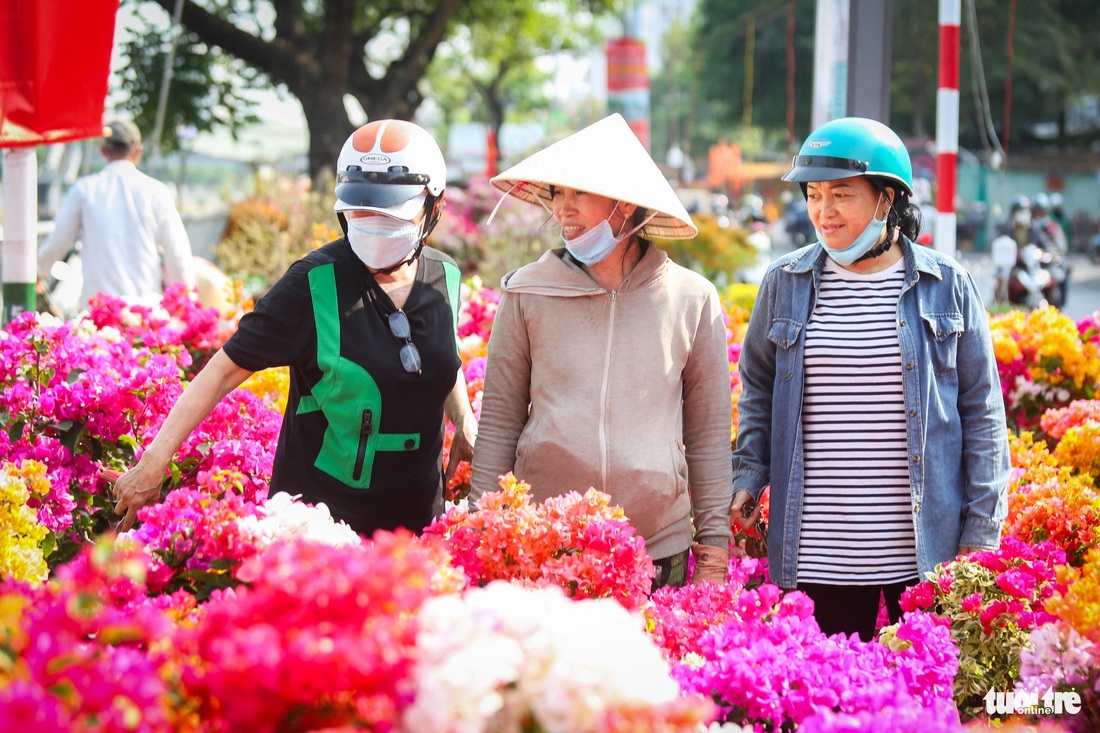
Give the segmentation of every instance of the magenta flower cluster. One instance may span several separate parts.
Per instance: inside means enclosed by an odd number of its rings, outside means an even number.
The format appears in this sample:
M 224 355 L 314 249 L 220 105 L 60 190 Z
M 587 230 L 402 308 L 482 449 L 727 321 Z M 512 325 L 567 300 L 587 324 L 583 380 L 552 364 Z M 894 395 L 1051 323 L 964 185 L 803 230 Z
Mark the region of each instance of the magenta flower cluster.
M 103 296 L 93 299 L 88 317 L 66 323 L 35 313 L 23 313 L 0 332 L 0 410 L 9 428 L 0 433 L 0 460 L 18 462 L 29 458 L 46 465 L 50 494 L 31 501 L 41 524 L 50 532 L 48 562 L 55 564 L 76 555 L 80 547 L 111 526 L 115 517 L 101 477 L 102 469 L 124 470 L 136 460 L 179 396 L 197 357 L 204 359 L 225 340 L 215 311 L 201 308 L 185 289 L 170 289 L 157 309 Z M 247 391 L 237 390 L 220 403 L 185 442 L 165 476 L 166 487 L 197 486 L 217 495 L 231 489 L 254 503 L 265 498 L 281 416 Z
M 814 621 L 811 601 L 798 591 L 785 593 L 771 584 L 737 594 L 729 617 L 700 634 L 695 658 L 688 654 L 674 669 L 674 675 L 685 691 L 713 697 L 721 706 L 723 719 L 743 725 L 759 725 L 764 730 L 793 729 L 823 710 L 855 716 L 879 712 L 884 702 L 900 707 L 923 708 L 948 719 L 954 710 L 951 693 L 957 662 L 948 627 L 925 614 L 909 614 L 898 627 L 890 646 L 877 641 L 862 643 L 855 635 L 826 637 Z

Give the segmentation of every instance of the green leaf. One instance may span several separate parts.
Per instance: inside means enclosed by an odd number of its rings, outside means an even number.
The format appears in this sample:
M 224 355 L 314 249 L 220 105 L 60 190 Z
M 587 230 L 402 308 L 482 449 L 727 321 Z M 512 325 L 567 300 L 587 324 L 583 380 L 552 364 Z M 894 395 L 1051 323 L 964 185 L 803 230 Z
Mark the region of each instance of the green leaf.
M 46 537 L 40 542 L 40 548 L 43 554 L 43 557 L 48 559 L 58 548 L 58 543 L 55 533 L 51 531 L 47 533 Z
M 8 430 L 8 435 L 10 443 L 16 443 L 22 439 L 25 427 L 25 421 L 19 420 L 11 425 Z
M 79 423 L 74 424 L 70 421 L 64 421 L 69 424 L 69 428 L 61 430 L 60 442 L 70 453 L 75 455 L 76 449 L 76 444 L 80 436 L 84 429 L 84 425 Z
M 69 372 L 65 380 L 67 384 L 72 384 L 79 380 L 80 376 L 88 370 L 79 368 L 75 368 Z

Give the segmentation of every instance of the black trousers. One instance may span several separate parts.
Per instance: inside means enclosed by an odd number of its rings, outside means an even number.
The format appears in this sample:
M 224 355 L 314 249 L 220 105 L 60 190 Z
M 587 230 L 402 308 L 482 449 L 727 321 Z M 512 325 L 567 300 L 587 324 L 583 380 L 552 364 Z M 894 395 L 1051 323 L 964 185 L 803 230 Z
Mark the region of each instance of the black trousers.
M 651 593 L 662 587 L 680 587 L 685 585 L 687 570 L 689 550 L 685 550 L 672 556 L 653 561 L 656 572 L 651 588 Z
M 826 635 L 857 633 L 862 641 L 867 642 L 874 638 L 881 600 L 885 600 L 890 625 L 897 623 L 901 618 L 900 597 L 903 591 L 918 580 L 882 585 L 830 585 L 807 583 L 798 583 L 796 590 L 803 592 L 814 602 L 814 615 L 819 626 Z

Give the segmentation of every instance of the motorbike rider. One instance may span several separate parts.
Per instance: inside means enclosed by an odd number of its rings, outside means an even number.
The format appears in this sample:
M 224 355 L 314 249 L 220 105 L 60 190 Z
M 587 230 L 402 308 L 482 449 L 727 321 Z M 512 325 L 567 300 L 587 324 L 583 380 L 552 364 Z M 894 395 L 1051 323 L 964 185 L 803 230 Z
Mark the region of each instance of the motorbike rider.
M 1064 250 L 1059 247 L 1056 239 L 1048 231 L 1044 230 L 1036 212 L 1044 216 L 1049 209 L 1049 199 L 1042 193 L 1039 199 L 1037 208 L 1026 195 L 1017 194 L 1010 200 L 1009 217 L 998 226 L 997 234 L 1015 240 L 1018 256 L 1022 257 L 1029 245 L 1048 253 L 1047 262 L 1038 262 L 1028 265 L 1022 260 L 1017 262 L 1017 268 L 1039 267 L 1048 271 L 1051 276 L 1039 297 L 1060 308 L 1065 303 L 1065 294 L 1068 283 L 1068 268 L 1066 264 Z M 1010 284 L 1007 290 L 1009 299 L 1014 302 L 1025 303 L 1022 293 L 1027 287 L 1017 283 L 1020 287 L 1014 287 Z
M 1073 243 L 1074 225 L 1073 219 L 1069 216 L 1065 209 L 1062 195 L 1058 192 L 1050 193 L 1050 213 L 1051 217 L 1061 228 L 1065 236 L 1068 245 L 1072 246 Z
M 1051 198 L 1044 192 L 1040 192 L 1032 198 L 1032 220 L 1038 246 L 1053 256 L 1048 268 L 1058 287 L 1055 295 L 1051 300 L 1051 304 L 1060 308 L 1065 305 L 1069 281 L 1069 265 L 1066 258 L 1068 253 L 1068 241 L 1062 227 L 1051 217 Z
M 1021 194 L 1014 195 L 1010 202 L 1008 219 L 1002 222 L 998 229 L 998 234 L 1010 237 L 1016 241 L 1018 248 L 1022 248 L 1028 244 L 1036 243 L 1037 235 L 1034 229 L 1032 220 L 1031 203 L 1028 197 Z
M 1066 255 L 1068 249 L 1068 242 L 1064 232 L 1059 224 L 1051 217 L 1051 199 L 1046 193 L 1040 192 L 1032 199 L 1032 219 L 1038 238 L 1037 244 L 1045 250 L 1054 254 Z

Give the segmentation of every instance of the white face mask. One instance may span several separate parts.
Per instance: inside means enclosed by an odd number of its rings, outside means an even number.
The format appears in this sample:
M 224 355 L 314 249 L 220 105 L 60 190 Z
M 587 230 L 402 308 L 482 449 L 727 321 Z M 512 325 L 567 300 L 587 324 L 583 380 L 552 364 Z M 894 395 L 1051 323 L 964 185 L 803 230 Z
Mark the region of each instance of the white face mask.
M 418 223 L 395 219 L 385 216 L 369 216 L 347 219 L 348 229 L 347 237 L 351 247 L 360 260 L 370 268 L 377 270 L 388 268 L 402 261 L 415 249 L 419 241 L 420 227 Z

